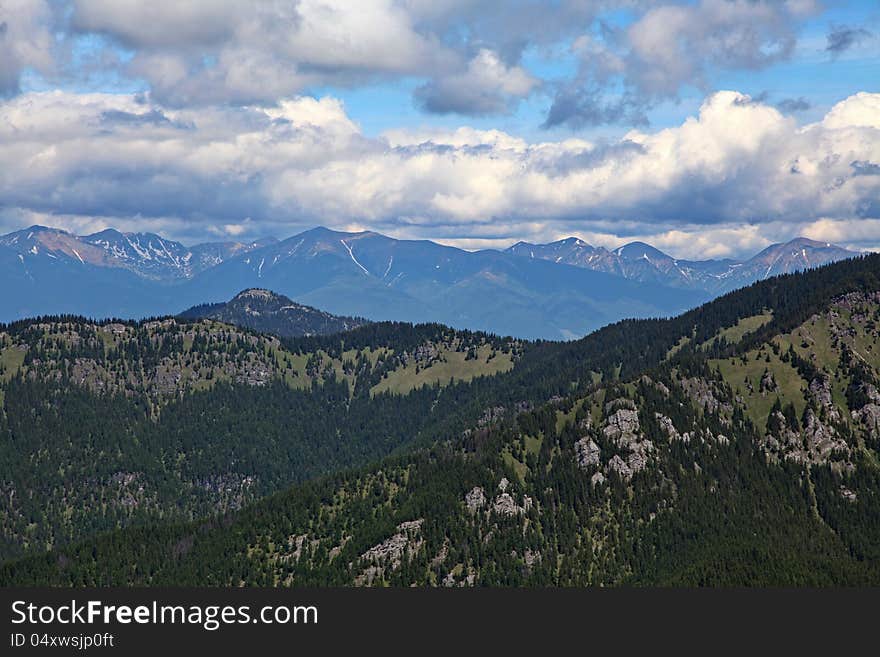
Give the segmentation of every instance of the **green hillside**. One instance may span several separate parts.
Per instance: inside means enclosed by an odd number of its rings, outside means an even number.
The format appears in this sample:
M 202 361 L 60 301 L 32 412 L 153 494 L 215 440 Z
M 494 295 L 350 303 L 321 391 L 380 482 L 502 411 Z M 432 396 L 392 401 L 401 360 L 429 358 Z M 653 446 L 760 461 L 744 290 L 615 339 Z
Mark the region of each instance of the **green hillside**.
M 238 508 L 295 482 L 378 459 L 409 443 L 431 442 L 434 431 L 478 418 L 477 411 L 455 405 L 456 395 L 438 396 L 448 377 L 429 378 L 432 371 L 457 363 L 456 380 L 469 379 L 510 367 L 524 352 L 522 343 L 434 326 L 370 325 L 370 346 L 345 344 L 359 339 L 355 332 L 317 344 L 265 336 L 209 320 L 162 319 L 139 323 L 93 322 L 79 318 L 61 317 L 22 322 L 0 329 L 0 462 L 4 475 L 0 484 L 0 558 L 49 549 L 101 531 L 174 519 L 188 520 Z M 380 390 L 387 381 L 395 381 L 393 390 Z M 416 366 L 420 376 L 409 375 Z
M 756 284 L 674 319 L 620 322 L 575 343 L 510 344 L 510 370 L 445 387 L 427 386 L 404 395 L 376 394 L 376 372 L 354 381 L 355 393 L 329 372 L 309 392 L 339 388 L 341 402 L 365 409 L 352 423 L 376 421 L 377 403 L 398 404 L 394 414 L 385 406 L 386 436 L 404 424 L 399 440 L 373 452 L 322 475 L 317 465 L 294 486 L 260 499 L 242 499 L 198 520 L 148 521 L 36 554 L 0 567 L 0 584 L 124 585 L 201 584 L 283 586 L 328 585 L 847 585 L 880 583 L 880 361 L 876 346 L 880 308 L 880 256 L 871 256 Z M 380 329 L 369 325 L 340 339 L 321 336 L 283 347 L 293 353 L 323 353 L 330 359 L 369 348 L 375 354 Z M 411 352 L 421 332 L 395 324 L 382 329 L 394 353 Z M 181 417 L 203 417 L 219 410 L 207 394 L 189 394 L 185 400 L 204 400 Z M 223 465 L 203 449 L 184 461 L 209 473 Z M 409 363 L 378 375 L 384 381 L 410 377 Z M 479 334 L 473 352 L 504 350 Z M 434 328 L 432 344 L 457 345 L 442 328 Z M 233 429 L 224 443 L 239 459 L 240 434 Z M 252 397 L 241 404 L 255 407 L 249 422 L 264 414 L 264 401 Z M 306 394 L 277 382 L 279 407 L 289 395 Z M 258 427 L 247 444 L 260 444 L 272 432 Z M 356 433 L 340 434 L 338 447 L 351 449 Z M 230 383 L 214 386 L 234 397 L 242 388 Z M 163 436 L 186 424 L 178 421 L 156 433 Z M 284 462 L 283 452 L 272 452 L 271 459 Z M 53 396 L 37 389 L 35 399 Z

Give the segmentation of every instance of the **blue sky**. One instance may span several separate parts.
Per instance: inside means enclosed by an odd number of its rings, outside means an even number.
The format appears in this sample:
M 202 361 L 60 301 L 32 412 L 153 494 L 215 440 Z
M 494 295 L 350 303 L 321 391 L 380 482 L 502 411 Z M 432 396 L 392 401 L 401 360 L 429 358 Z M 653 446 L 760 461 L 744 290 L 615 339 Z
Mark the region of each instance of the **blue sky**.
M 796 52 L 789 58 L 761 69 L 726 69 L 720 66 L 712 73 L 711 88 L 736 90 L 755 96 L 766 94 L 771 102 L 804 98 L 813 106 L 802 115 L 807 118 L 818 118 L 837 101 L 863 90 L 876 89 L 880 64 L 880 4 L 871 0 L 829 2 L 799 29 Z M 456 113 L 441 115 L 426 113 L 413 102 L 413 93 L 424 81 L 424 77 L 406 76 L 396 80 L 382 81 L 355 87 L 317 85 L 302 92 L 316 97 L 332 95 L 343 100 L 350 116 L 360 124 L 366 134 L 377 135 L 386 130 L 404 127 L 458 127 L 464 124 L 483 129 L 499 129 L 535 141 L 568 136 L 573 131 L 563 125 L 549 130 L 542 127 L 551 98 L 545 93 L 537 93 L 519 103 L 512 114 L 474 117 Z M 150 85 L 145 79 L 123 75 L 115 66 L 91 71 L 90 61 L 111 53 L 123 63 L 131 60 L 135 52 L 100 34 L 70 35 L 59 33 L 57 38 L 71 41 L 73 54 L 68 64 L 71 76 L 48 80 L 37 71 L 24 70 L 22 90 L 43 90 L 61 87 L 77 91 L 99 91 L 113 93 L 149 93 Z M 564 80 L 577 70 L 577 62 L 564 39 L 550 46 L 527 48 L 522 56 L 523 66 L 543 80 Z M 679 124 L 698 109 L 707 90 L 684 85 L 675 97 L 648 111 L 650 125 L 661 128 Z M 871 35 L 855 45 L 847 52 L 835 57 L 826 50 L 828 34 L 837 26 L 866 29 Z M 640 15 L 629 9 L 608 11 L 601 16 L 602 20 L 623 29 L 637 20 Z M 606 136 L 625 132 L 626 126 L 606 127 L 586 126 L 579 129 L 578 134 L 589 137 Z
M 877 178 L 879 116 L 880 6 L 876 1 L 790 0 L 506 0 L 363 0 L 294 0 L 288 3 L 137 2 L 133 0 L 7 0 L 0 7 L 0 125 L 18 162 L 29 157 L 29 171 L 0 176 L 0 231 L 39 221 L 81 231 L 112 225 L 131 230 L 155 230 L 184 240 L 290 234 L 311 225 L 376 229 L 401 237 L 425 237 L 472 248 L 575 235 L 611 247 L 633 238 L 648 239 L 679 255 L 737 255 L 801 233 L 866 249 L 880 245 Z
M 841 56 L 833 57 L 826 51 L 828 34 L 835 25 L 862 26 L 875 35 L 880 34 L 880 4 L 866 0 L 828 4 L 828 9 L 806 23 L 800 33 L 797 51 L 791 58 L 760 70 L 718 70 L 713 73 L 712 87 L 716 89 L 732 89 L 756 96 L 767 94 L 772 102 L 804 98 L 813 106 L 800 117 L 806 120 L 819 118 L 835 103 L 859 91 L 880 89 L 880 44 L 876 41 L 861 44 Z M 318 92 L 333 93 L 344 100 L 351 116 L 357 120 L 368 134 L 378 134 L 386 130 L 403 126 L 432 126 L 459 127 L 464 121 L 460 115 L 428 116 L 411 102 L 413 89 L 421 83 L 416 78 L 351 90 L 327 88 Z M 535 141 L 570 136 L 570 128 L 541 129 L 550 100 L 543 94 L 537 94 L 519 105 L 516 112 L 509 116 L 468 118 L 466 124 L 485 129 L 500 129 Z M 677 125 L 697 111 L 705 96 L 705 91 L 695 87 L 683 87 L 675 99 L 665 102 L 648 113 L 651 125 L 659 128 Z M 551 57 L 537 49 L 526 53 L 524 60 L 527 68 L 548 79 L 562 79 L 572 74 L 576 66 L 571 55 L 562 48 L 555 48 Z M 581 128 L 577 133 L 588 137 L 611 136 L 625 132 L 626 126 Z M 624 26 L 634 18 L 628 11 L 615 22 Z

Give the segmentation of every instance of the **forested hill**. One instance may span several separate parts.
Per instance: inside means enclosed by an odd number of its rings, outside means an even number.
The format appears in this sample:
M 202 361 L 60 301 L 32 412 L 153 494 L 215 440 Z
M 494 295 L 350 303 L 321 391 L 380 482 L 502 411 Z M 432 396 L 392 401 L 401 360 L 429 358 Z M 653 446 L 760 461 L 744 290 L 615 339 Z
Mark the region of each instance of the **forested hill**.
M 415 441 L 429 442 L 448 425 L 461 426 L 478 418 L 478 410 L 458 401 L 476 381 L 508 371 L 520 360 L 528 344 L 434 325 L 379 324 L 333 338 L 292 340 L 263 335 L 210 320 L 157 319 L 138 323 L 113 321 L 97 322 L 75 317 L 47 317 L 0 327 L 0 489 L 0 558 L 43 550 L 109 529 L 154 523 L 169 518 L 184 520 L 236 508 L 297 481 L 374 460 Z
M 395 395 L 363 386 L 350 398 L 413 407 L 422 440 L 401 440 L 395 445 L 408 447 L 376 464 L 311 479 L 260 501 L 227 506 L 223 517 L 189 523 L 147 522 L 8 564 L 0 569 L 2 584 L 446 585 L 785 584 L 880 584 L 880 390 L 880 256 L 870 256 L 756 284 L 674 319 L 620 322 L 577 342 L 509 346 L 513 369 L 471 382 Z M 293 354 L 359 349 L 381 328 L 371 325 L 342 336 L 318 337 L 284 345 Z M 415 330 L 392 324 L 388 329 L 412 336 Z M 58 394 L 36 390 L 34 402 Z M 187 394 L 184 404 L 211 398 Z M 206 458 L 203 473 L 220 465 Z M 310 390 L 327 389 L 331 376 Z M 261 442 L 258 431 L 247 444 Z
M 193 319 L 207 318 L 251 329 L 284 337 L 297 337 L 344 332 L 368 324 L 368 319 L 336 316 L 317 309 L 297 303 L 286 297 L 265 289 L 251 288 L 241 292 L 228 302 L 194 306 L 180 314 L 180 318 Z

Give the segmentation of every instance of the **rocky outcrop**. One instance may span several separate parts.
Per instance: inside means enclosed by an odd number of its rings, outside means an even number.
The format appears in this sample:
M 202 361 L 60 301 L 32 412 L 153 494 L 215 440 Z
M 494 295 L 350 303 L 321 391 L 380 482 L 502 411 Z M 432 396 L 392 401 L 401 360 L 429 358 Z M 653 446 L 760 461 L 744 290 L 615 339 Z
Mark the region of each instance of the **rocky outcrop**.
M 868 403 L 860 409 L 853 410 L 852 413 L 853 418 L 863 424 L 868 431 L 874 436 L 877 436 L 880 431 L 880 405 L 872 403 Z
M 369 564 L 355 580 L 356 585 L 370 585 L 378 578 L 382 577 L 387 570 L 395 571 L 402 565 L 403 559 L 411 559 L 419 550 L 423 543 L 420 531 L 424 519 L 411 520 L 398 525 L 396 533 L 381 543 L 369 549 L 361 555 L 361 561 Z
M 863 392 L 869 401 L 859 408 L 850 410 L 852 417 L 863 425 L 874 438 L 880 435 L 880 394 L 874 385 L 864 383 L 861 387 L 861 392 Z
M 476 580 L 476 574 L 473 572 L 468 572 L 462 580 L 458 580 L 453 572 L 448 572 L 442 581 L 442 586 L 449 588 L 456 587 L 473 587 Z
M 611 472 L 628 481 L 635 473 L 647 468 L 650 453 L 654 448 L 653 443 L 643 437 L 637 407 L 632 399 L 621 397 L 610 401 L 604 405 L 606 417 L 600 429 L 601 437 L 621 451 L 602 466 L 602 449 L 593 437 L 589 435 L 583 436 L 574 443 L 575 460 L 579 468 L 586 470 L 596 470 L 590 477 L 591 486 L 602 485 Z M 580 428 L 590 430 L 592 426 L 589 416 L 580 422 Z M 510 509 L 505 503 L 504 508 Z
M 729 403 L 720 401 L 711 382 L 703 378 L 695 377 L 681 379 L 680 384 L 685 393 L 691 398 L 695 404 L 708 412 L 715 413 L 723 410 L 728 412 L 732 412 L 732 407 Z
M 645 439 L 641 433 L 641 427 L 638 414 L 633 401 L 627 400 L 616 400 L 606 405 L 607 410 L 617 409 L 607 417 L 602 431 L 604 437 L 626 453 L 625 458 L 615 454 L 609 462 L 606 468 L 606 473 L 614 471 L 625 480 L 630 480 L 635 473 L 646 468 L 648 461 L 648 454 L 655 449 L 651 441 Z
M 645 385 L 652 386 L 662 393 L 663 395 L 667 397 L 670 395 L 670 391 L 668 387 L 661 382 L 655 381 L 650 377 L 646 375 L 644 375 L 640 378 L 640 382 Z
M 690 442 L 691 438 L 691 434 L 689 432 L 681 433 L 677 430 L 670 418 L 658 412 L 655 415 L 661 430 L 666 434 L 671 441 L 677 441 Z
M 632 478 L 633 472 L 632 468 L 618 455 L 614 455 L 610 460 L 607 466 L 607 470 L 615 472 L 624 480 L 628 480 Z
M 495 514 L 503 516 L 514 516 L 525 512 L 524 508 L 517 505 L 511 494 L 505 492 L 498 495 L 494 501 L 492 509 Z
M 851 470 L 853 467 L 849 460 L 852 450 L 833 426 L 821 421 L 812 408 L 805 409 L 802 428 L 791 427 L 782 412 L 774 411 L 771 415 L 771 423 L 780 429 L 765 436 L 763 442 L 765 450 L 772 456 L 804 464 L 831 464 L 835 470 Z
M 504 418 L 506 411 L 505 407 L 501 406 L 498 406 L 485 409 L 477 423 L 478 427 L 486 427 Z
M 486 498 L 484 490 L 482 487 L 475 487 L 465 495 L 465 503 L 468 509 L 472 514 L 477 512 L 486 505 Z
M 821 422 L 812 409 L 808 408 L 805 413 L 804 420 L 804 426 L 802 431 L 806 450 L 811 461 L 815 463 L 825 463 L 835 455 L 840 457 L 844 456 L 848 457 L 851 451 L 847 443 L 843 440 L 832 426 Z
M 541 561 L 542 554 L 541 551 L 533 551 L 530 549 L 526 549 L 523 555 L 523 560 L 527 568 L 530 569 L 534 566 L 533 565 Z
M 773 375 L 769 370 L 765 369 L 759 384 L 759 390 L 762 396 L 765 396 L 770 393 L 774 393 L 778 391 L 779 387 Z
M 809 383 L 808 390 L 808 396 L 818 408 L 824 409 L 828 419 L 835 422 L 840 420 L 840 413 L 836 406 L 833 402 L 830 379 L 826 376 L 820 376 L 815 378 Z
M 600 447 L 589 437 L 583 437 L 574 444 L 575 450 L 576 460 L 580 468 L 587 469 L 599 465 L 600 461 Z
M 606 438 L 614 442 L 621 447 L 628 447 L 631 442 L 637 439 L 640 428 L 638 413 L 635 409 L 621 408 L 607 418 L 603 433 Z
M 511 485 L 508 479 L 503 477 L 498 487 L 499 493 L 493 501 L 491 510 L 495 515 L 506 517 L 511 517 L 527 513 L 531 508 L 533 504 L 533 499 L 524 495 L 522 505 L 517 504 Z

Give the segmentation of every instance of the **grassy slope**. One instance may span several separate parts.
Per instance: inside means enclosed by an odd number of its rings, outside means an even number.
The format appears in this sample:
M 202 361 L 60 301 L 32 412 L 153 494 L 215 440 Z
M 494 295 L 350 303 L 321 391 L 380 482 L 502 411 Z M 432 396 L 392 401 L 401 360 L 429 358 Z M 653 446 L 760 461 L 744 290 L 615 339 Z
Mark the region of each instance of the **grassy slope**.
M 399 394 L 404 394 L 421 386 L 434 384 L 447 385 L 453 380 L 467 382 L 478 376 L 489 376 L 508 371 L 514 366 L 510 353 L 493 352 L 492 346 L 484 345 L 478 349 L 476 359 L 466 360 L 467 353 L 442 348 L 439 353 L 442 360 L 425 367 L 412 362 L 396 370 L 371 389 L 371 394 L 377 394 L 388 391 Z

